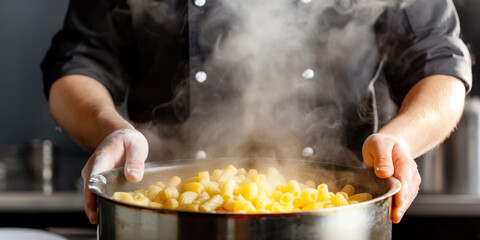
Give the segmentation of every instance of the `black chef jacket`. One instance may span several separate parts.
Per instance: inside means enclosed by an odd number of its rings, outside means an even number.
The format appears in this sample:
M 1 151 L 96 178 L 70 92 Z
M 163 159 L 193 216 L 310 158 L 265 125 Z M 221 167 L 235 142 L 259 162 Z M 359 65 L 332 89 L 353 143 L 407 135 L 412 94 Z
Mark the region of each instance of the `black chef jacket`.
M 108 90 L 117 106 L 127 99 L 128 114 L 132 121 L 141 123 L 151 121 L 174 124 L 185 122 L 195 111 L 196 104 L 210 104 L 209 100 L 229 98 L 220 92 L 230 87 L 211 80 L 212 76 L 223 78 L 229 74 L 227 70 L 212 69 L 206 65 L 217 37 L 229 29 L 228 21 L 206 30 L 202 28 L 203 16 L 210 14 L 209 10 L 217 0 L 196 1 L 174 0 L 133 0 L 129 1 L 97 0 L 71 0 L 63 27 L 55 36 L 42 65 L 45 93 L 48 98 L 51 85 L 62 76 L 77 74 L 89 76 L 101 82 Z M 370 64 L 366 78 L 371 79 L 380 65 L 380 78 L 387 82 L 391 99 L 399 105 L 411 87 L 420 80 L 430 75 L 439 74 L 451 75 L 463 81 L 468 92 L 471 87 L 471 65 L 468 50 L 459 37 L 459 23 L 453 4 L 450 0 L 418 0 L 404 8 L 389 6 L 372 26 L 376 35 L 377 50 L 374 58 L 364 61 L 378 63 L 383 59 L 382 64 Z M 372 133 L 372 123 L 355 114 L 359 104 L 347 104 L 339 115 L 346 118 L 346 145 L 360 156 L 361 145 L 366 136 Z M 325 14 L 330 16 L 325 25 L 339 24 L 340 28 L 344 25 L 338 9 L 326 9 Z M 345 67 L 334 70 L 338 79 L 360 78 L 357 73 L 344 74 Z M 367 95 L 367 84 L 349 88 Z M 202 83 L 198 82 L 199 73 L 205 73 L 209 80 Z M 325 104 L 331 101 L 320 97 L 315 104 Z M 208 91 L 199 97 L 196 93 Z M 370 99 L 360 96 L 353 99 Z M 348 139 L 355 139 L 354 143 Z

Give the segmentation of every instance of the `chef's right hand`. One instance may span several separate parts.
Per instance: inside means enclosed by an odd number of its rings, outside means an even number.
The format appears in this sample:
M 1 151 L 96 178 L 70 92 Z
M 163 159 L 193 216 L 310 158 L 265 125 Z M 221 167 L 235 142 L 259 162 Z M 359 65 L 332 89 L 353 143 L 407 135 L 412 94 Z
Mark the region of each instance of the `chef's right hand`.
M 91 176 L 95 175 L 114 168 L 124 166 L 124 172 L 126 179 L 132 182 L 138 182 L 143 178 L 144 170 L 144 163 L 148 154 L 148 143 L 143 134 L 136 130 L 130 129 L 122 129 L 114 132 L 107 136 L 92 155 L 85 166 L 82 171 L 82 177 L 84 181 L 84 195 L 85 211 L 91 223 L 93 224 L 97 223 L 97 204 L 96 197 L 88 188 L 88 182 Z
M 385 179 L 393 176 L 399 180 L 401 184 L 401 190 L 394 196 L 391 216 L 391 220 L 395 223 L 399 223 L 405 213 L 417 195 L 419 190 L 419 186 L 421 182 L 421 178 L 416 163 L 407 150 L 406 145 L 400 138 L 384 133 L 377 133 L 369 136 L 366 140 L 362 149 L 364 160 L 367 166 L 374 168 L 374 171 L 377 177 Z

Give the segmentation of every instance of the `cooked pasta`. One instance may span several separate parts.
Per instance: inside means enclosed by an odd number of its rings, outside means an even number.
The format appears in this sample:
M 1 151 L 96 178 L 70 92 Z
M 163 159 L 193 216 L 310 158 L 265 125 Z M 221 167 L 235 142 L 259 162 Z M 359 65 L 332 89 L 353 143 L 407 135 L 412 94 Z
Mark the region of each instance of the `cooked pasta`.
M 169 188 L 171 187 L 176 188 L 181 182 L 181 181 L 180 177 L 176 176 L 173 176 L 170 180 L 166 185 L 165 188 Z
M 173 187 L 170 187 L 164 190 L 165 198 L 167 200 L 173 199 L 177 199 L 179 195 L 179 193 L 178 189 Z
M 134 192 L 115 192 L 111 198 L 133 204 L 157 208 L 174 209 L 185 211 L 218 212 L 225 212 L 245 214 L 260 213 L 284 213 L 300 211 L 310 211 L 327 208 L 349 205 L 371 200 L 373 196 L 369 193 L 356 193 L 356 189 L 353 185 L 347 184 L 337 192 L 330 192 L 328 186 L 323 183 L 318 185 L 312 180 L 301 182 L 294 180 L 286 181 L 283 175 L 275 168 L 269 168 L 265 175 L 254 169 L 247 170 L 243 168 L 237 169 L 233 164 L 224 169 L 215 169 L 211 174 L 207 171 L 199 172 L 197 176 L 190 177 L 183 181 L 179 176 L 172 176 L 168 182 L 158 182 L 150 186 L 145 190 L 141 189 Z
M 351 196 L 355 194 L 355 187 L 349 184 L 348 184 L 344 186 L 340 192 L 344 192 L 349 196 Z
M 175 199 L 170 199 L 166 201 L 164 205 L 165 208 L 170 209 L 174 209 L 178 208 L 179 204 L 179 202 Z
M 309 211 L 313 210 L 322 209 L 323 207 L 323 203 L 321 202 L 314 202 L 316 203 L 312 203 L 303 207 L 303 208 L 300 209 L 303 211 Z
M 346 198 L 345 199 L 345 195 L 340 192 L 339 192 L 335 194 L 331 200 L 335 207 L 336 206 L 341 206 L 348 205 L 348 202 Z
M 208 171 L 203 171 L 198 174 L 199 180 L 199 182 L 203 185 L 205 185 L 209 183 L 210 181 L 210 176 Z
M 197 204 L 189 204 L 187 205 L 183 205 L 180 207 L 178 208 L 181 210 L 189 211 L 193 211 L 198 212 L 199 210 L 199 205 Z
M 180 196 L 178 200 L 180 205 L 189 205 L 193 203 L 198 196 L 199 194 L 195 192 L 189 191 L 184 191 Z
M 310 204 L 316 202 L 317 202 L 318 196 L 318 190 L 317 190 L 313 188 L 304 188 L 301 194 L 301 200 L 306 204 Z
M 159 194 L 164 190 L 164 188 L 157 185 L 150 185 L 145 192 L 146 197 L 153 201 L 160 202 Z
M 115 192 L 112 197 L 115 199 L 126 202 L 130 203 L 134 203 L 133 196 L 131 193 L 123 192 Z
M 204 203 L 205 202 L 210 199 L 210 196 L 208 192 L 204 192 L 200 194 L 199 194 L 195 200 L 194 199 L 193 204 L 197 204 L 200 205 Z
M 141 192 L 135 192 L 133 196 L 133 199 L 136 204 L 140 205 L 147 206 L 149 202 L 149 199 L 145 197 L 145 195 Z
M 205 187 L 204 186 L 204 185 L 198 182 L 191 182 L 182 186 L 182 191 L 191 191 L 196 193 L 199 194 L 203 192 Z
M 217 194 L 207 201 L 201 205 L 199 209 L 202 211 L 207 212 L 212 212 L 223 204 L 224 200 L 222 196 Z
M 361 202 L 370 200 L 372 199 L 372 195 L 368 193 L 360 193 L 353 195 L 350 197 L 349 196 L 349 200 Z
M 205 186 L 205 190 L 210 196 L 214 196 L 214 195 L 222 193 L 217 182 L 210 182 L 203 186 Z
M 281 205 L 288 206 L 288 205 L 293 204 L 294 196 L 293 194 L 289 192 L 286 192 L 282 194 L 278 201 Z

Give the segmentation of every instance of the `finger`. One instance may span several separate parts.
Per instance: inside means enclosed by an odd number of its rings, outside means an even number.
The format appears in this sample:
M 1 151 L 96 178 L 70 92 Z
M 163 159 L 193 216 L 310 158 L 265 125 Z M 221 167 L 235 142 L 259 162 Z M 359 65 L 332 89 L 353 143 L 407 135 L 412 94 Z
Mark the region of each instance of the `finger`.
M 94 193 L 89 190 L 88 185 L 89 180 L 91 176 L 107 170 L 113 168 L 113 163 L 110 159 L 109 155 L 105 152 L 108 152 L 108 148 L 106 148 L 92 154 L 92 155 L 82 171 L 82 177 L 84 181 L 84 206 L 85 212 L 91 224 L 95 224 L 98 222 L 97 209 L 97 200 L 96 202 L 97 197 Z
M 81 174 L 84 181 L 84 189 L 83 187 L 84 195 L 84 209 L 87 216 L 90 222 L 90 223 L 94 224 L 97 223 L 97 211 L 96 196 L 89 190 L 88 185 L 89 180 L 94 168 L 95 163 L 98 159 L 103 157 L 102 153 L 98 152 L 95 152 L 90 158 L 86 165 L 85 166 L 82 170 Z M 100 171 L 102 170 L 98 168 L 98 166 L 96 171 Z
M 143 177 L 144 171 L 144 163 L 148 155 L 148 142 L 142 134 L 137 134 L 132 137 L 125 138 L 125 149 L 126 155 L 124 173 L 126 177 L 129 181 L 136 182 L 140 181 Z
M 375 173 L 378 177 L 383 178 L 387 178 L 393 175 L 394 171 L 392 160 L 392 150 L 395 142 L 391 140 L 378 134 L 374 134 L 367 138 L 367 139 L 362 150 L 364 158 L 366 164 L 374 168 Z
M 406 207 L 408 204 L 408 197 L 409 193 L 410 185 L 409 181 L 407 179 L 411 176 L 410 171 L 403 166 L 405 164 L 397 164 L 396 169 L 399 174 L 396 174 L 395 177 L 399 180 L 401 184 L 401 188 L 399 192 L 394 196 L 394 203 L 393 205 L 391 218 L 394 223 L 399 223 L 402 218 L 406 209 Z
M 88 187 L 84 187 L 84 206 L 85 212 L 91 224 L 96 224 L 98 221 L 97 212 L 97 208 L 96 197 L 88 188 Z M 85 186 L 87 186 L 88 183 L 86 181 Z
M 373 168 L 374 166 L 374 157 L 370 152 L 369 148 L 371 148 L 370 142 L 367 138 L 367 140 L 363 146 L 362 151 L 363 158 L 365 163 L 369 168 Z
M 114 159 L 120 159 L 122 158 L 120 154 L 110 153 L 109 154 L 108 148 L 107 148 L 96 154 L 96 155 L 92 161 L 93 162 L 90 174 L 90 176 L 99 174 L 100 173 L 114 168 L 115 167 L 115 163 L 119 161 L 120 160 L 114 161 Z M 113 155 L 120 155 L 118 156 L 111 156 Z
M 418 188 L 419 182 L 419 177 L 417 177 L 412 174 L 409 175 L 416 180 L 410 180 L 402 179 L 401 181 L 402 187 L 399 193 L 396 194 L 394 198 L 394 205 L 392 213 L 392 221 L 395 223 L 399 223 L 417 195 L 418 193 Z
M 379 141 L 376 145 L 376 149 L 375 149 L 373 154 L 374 158 L 374 170 L 377 176 L 381 178 L 387 178 L 392 176 L 394 172 L 394 168 L 392 159 L 392 155 L 393 143 L 389 141 Z
M 394 204 L 392 214 L 392 221 L 396 223 L 400 222 L 404 214 L 415 198 L 417 196 L 420 183 L 420 176 L 417 169 L 417 166 L 413 159 L 402 150 L 394 150 L 394 163 L 396 171 L 394 176 L 401 182 L 401 190 L 395 195 L 394 200 Z
M 98 222 L 97 209 L 97 198 L 95 194 L 88 189 L 88 183 L 91 176 L 112 169 L 117 166 L 123 165 L 125 161 L 125 153 L 124 134 L 129 131 L 120 130 L 113 133 L 106 138 L 92 155 L 82 171 L 82 177 L 84 181 L 84 201 L 86 214 L 92 224 Z

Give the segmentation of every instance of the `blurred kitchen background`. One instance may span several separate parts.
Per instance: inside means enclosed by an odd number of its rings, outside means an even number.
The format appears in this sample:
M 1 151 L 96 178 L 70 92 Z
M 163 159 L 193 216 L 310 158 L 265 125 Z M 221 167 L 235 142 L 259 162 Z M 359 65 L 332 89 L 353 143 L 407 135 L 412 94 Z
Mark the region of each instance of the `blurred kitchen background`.
M 92 236 L 95 227 L 89 224 L 83 212 L 82 186 L 79 180 L 81 169 L 90 155 L 80 149 L 58 129 L 49 113 L 48 106 L 43 94 L 42 78 L 39 65 L 55 33 L 62 25 L 68 4 L 68 0 L 1 0 L 0 5 L 0 201 L 0 227 L 20 227 L 44 229 L 73 237 Z M 470 99 L 469 115 L 461 122 L 459 132 L 453 135 L 451 140 L 423 158 L 419 163 L 423 180 L 421 192 L 402 222 L 392 228 L 394 239 L 480 239 L 480 158 L 478 153 L 480 141 L 479 121 L 480 103 Z M 480 0 L 458 0 L 456 3 L 462 25 L 463 38 L 470 46 L 474 56 L 480 56 Z M 480 84 L 477 83 L 480 76 L 480 67 L 477 63 L 474 67 L 474 87 L 468 98 L 480 95 Z
M 16 227 L 44 229 L 62 234 L 72 239 L 88 239 L 95 236 L 95 226 L 90 225 L 83 211 L 83 194 L 80 179 L 80 172 L 89 155 L 76 146 L 65 134 L 57 130 L 55 123 L 50 114 L 42 89 L 42 77 L 39 65 L 45 54 L 54 34 L 61 28 L 68 4 L 68 0 L 49 0 L 45 1 L 25 0 L 1 0 L 0 5 L 0 166 L 0 227 Z

